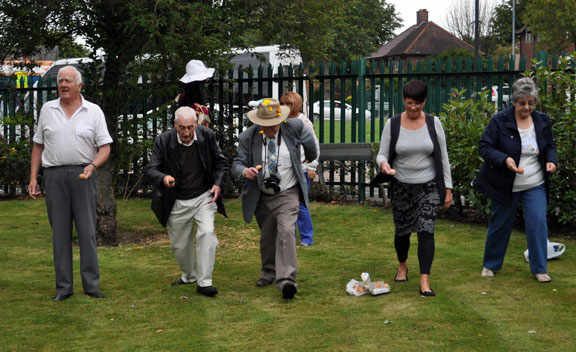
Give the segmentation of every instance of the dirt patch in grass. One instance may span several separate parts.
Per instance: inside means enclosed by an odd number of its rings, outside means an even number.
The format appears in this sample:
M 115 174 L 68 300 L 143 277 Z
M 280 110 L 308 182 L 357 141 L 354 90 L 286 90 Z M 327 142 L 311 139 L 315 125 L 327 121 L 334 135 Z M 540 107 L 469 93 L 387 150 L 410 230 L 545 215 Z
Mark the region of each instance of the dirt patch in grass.
M 160 232 L 151 234 L 150 233 L 132 232 L 122 232 L 118 234 L 118 244 L 135 244 L 150 245 L 155 243 L 169 241 L 169 237 L 167 233 Z

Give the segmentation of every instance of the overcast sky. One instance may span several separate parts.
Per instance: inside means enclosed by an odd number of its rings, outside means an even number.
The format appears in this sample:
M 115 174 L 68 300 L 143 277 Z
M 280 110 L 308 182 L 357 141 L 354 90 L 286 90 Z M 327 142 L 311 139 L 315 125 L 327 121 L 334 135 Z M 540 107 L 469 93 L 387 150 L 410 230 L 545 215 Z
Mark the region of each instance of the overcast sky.
M 447 11 L 450 4 L 455 0 L 386 0 L 386 2 L 394 5 L 397 13 L 399 13 L 399 17 L 403 19 L 403 27 L 395 31 L 397 35 L 409 27 L 416 24 L 416 14 L 418 10 L 423 9 L 428 10 L 429 21 L 431 21 L 445 28 L 445 20 Z

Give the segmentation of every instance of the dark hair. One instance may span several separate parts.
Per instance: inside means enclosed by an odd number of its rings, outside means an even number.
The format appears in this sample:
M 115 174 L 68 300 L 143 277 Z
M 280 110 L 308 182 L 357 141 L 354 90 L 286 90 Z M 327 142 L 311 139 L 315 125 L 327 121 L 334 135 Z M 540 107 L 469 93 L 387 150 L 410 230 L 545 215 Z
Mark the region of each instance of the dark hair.
M 417 80 L 413 80 L 406 83 L 403 87 L 403 98 L 405 99 L 409 98 L 412 99 L 418 103 L 421 103 L 425 101 L 427 96 L 427 85 L 423 81 Z
M 205 103 L 202 92 L 204 84 L 204 81 L 194 81 L 189 83 L 183 84 L 184 94 L 178 102 L 178 107 L 185 106 L 191 106 L 195 103 L 202 105 L 206 105 L 206 101 Z

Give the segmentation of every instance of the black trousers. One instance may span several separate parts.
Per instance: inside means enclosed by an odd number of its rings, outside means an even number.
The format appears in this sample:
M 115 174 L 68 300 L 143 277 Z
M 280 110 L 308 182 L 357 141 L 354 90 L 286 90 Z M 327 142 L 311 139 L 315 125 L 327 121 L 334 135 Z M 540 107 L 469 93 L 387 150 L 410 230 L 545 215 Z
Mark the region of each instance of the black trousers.
M 420 270 L 420 274 L 430 274 L 432 264 L 434 256 L 435 249 L 434 234 L 429 232 L 417 232 L 418 240 L 418 257 Z M 397 255 L 398 261 L 402 263 L 407 261 L 410 245 L 410 234 L 407 235 L 395 236 L 394 243 Z

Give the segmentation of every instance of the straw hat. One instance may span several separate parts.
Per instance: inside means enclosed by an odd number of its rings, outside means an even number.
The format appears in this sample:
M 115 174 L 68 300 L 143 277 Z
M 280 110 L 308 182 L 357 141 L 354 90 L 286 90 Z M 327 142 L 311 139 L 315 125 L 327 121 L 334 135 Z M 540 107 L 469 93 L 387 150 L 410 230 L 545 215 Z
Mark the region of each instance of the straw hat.
M 185 84 L 191 82 L 204 80 L 213 76 L 215 69 L 213 68 L 207 68 L 203 62 L 199 60 L 190 60 L 186 66 L 186 74 L 179 80 Z
M 290 108 L 286 106 L 281 106 L 279 101 L 277 99 L 269 98 L 265 98 L 261 100 L 261 101 L 256 110 L 252 110 L 247 113 L 249 120 L 255 124 L 266 127 L 270 126 L 274 126 L 279 124 L 288 117 L 290 112 Z

